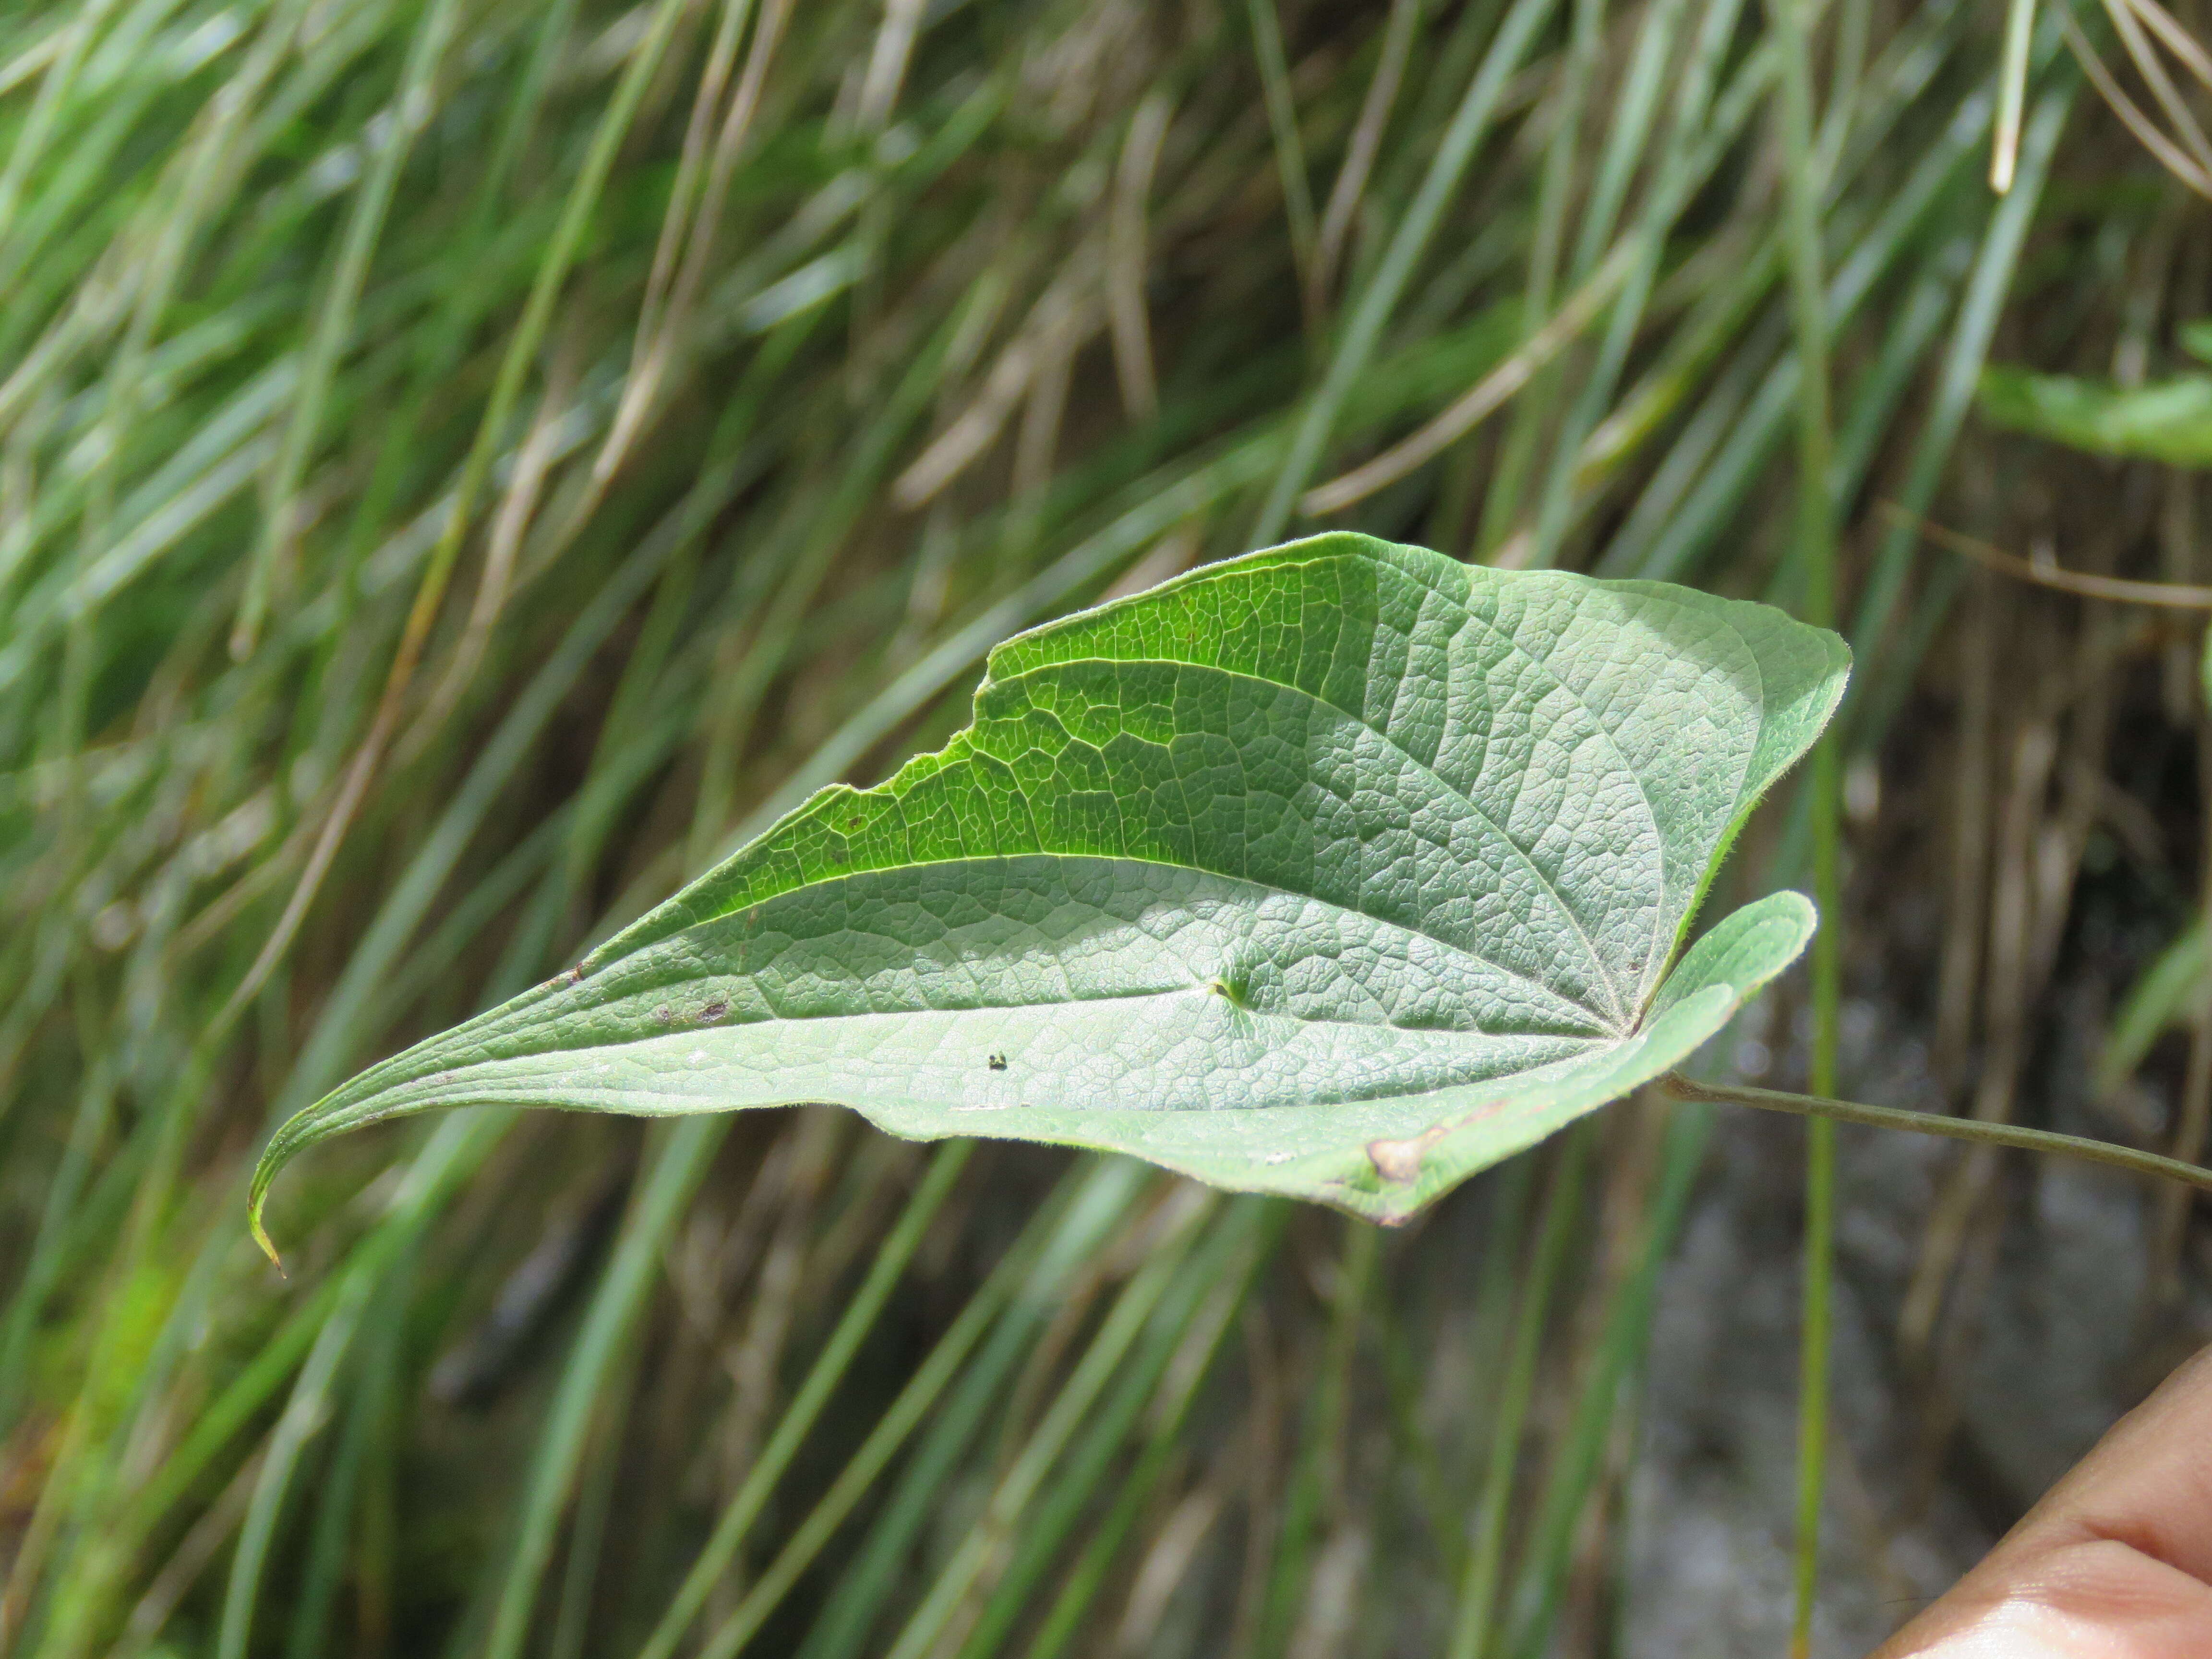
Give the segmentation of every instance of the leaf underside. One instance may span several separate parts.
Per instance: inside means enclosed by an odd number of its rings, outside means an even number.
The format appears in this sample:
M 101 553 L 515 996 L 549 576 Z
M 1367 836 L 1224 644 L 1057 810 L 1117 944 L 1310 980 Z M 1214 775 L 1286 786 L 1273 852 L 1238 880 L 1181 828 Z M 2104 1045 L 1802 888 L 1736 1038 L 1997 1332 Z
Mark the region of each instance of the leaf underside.
M 894 1134 L 997 1136 L 1124 1152 L 1227 1188 L 1306 1197 L 1383 1221 L 1404 1218 L 1464 1178 L 1679 1064 L 1804 948 L 1815 921 L 1802 896 L 1780 892 L 1735 913 L 1680 952 L 1689 921 L 1730 839 L 1765 788 L 1808 747 L 1840 697 L 1849 659 L 1842 641 L 1766 607 L 1662 584 L 1475 568 L 1422 550 L 1333 533 L 1231 561 L 1012 639 L 993 653 L 970 727 L 875 789 L 829 788 L 565 975 L 364 1073 L 280 1128 L 255 1176 L 256 1213 L 272 1174 L 305 1146 L 352 1127 L 428 1108 L 495 1103 L 659 1115 L 812 1102 L 847 1104 Z

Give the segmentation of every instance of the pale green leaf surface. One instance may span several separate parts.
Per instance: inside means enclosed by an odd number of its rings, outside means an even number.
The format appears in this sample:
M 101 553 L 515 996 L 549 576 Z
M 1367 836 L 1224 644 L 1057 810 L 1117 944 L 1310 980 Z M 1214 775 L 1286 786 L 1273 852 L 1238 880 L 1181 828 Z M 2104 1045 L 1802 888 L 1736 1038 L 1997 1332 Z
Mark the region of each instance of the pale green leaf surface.
M 902 1136 L 989 1135 L 1126 1152 L 1223 1187 L 1308 1197 L 1383 1220 L 1405 1217 L 1462 1179 L 1680 1063 L 1804 947 L 1815 920 L 1801 896 L 1777 893 L 1723 920 L 1668 970 L 1726 845 L 1764 789 L 1808 747 L 1837 704 L 1849 663 L 1842 641 L 1766 607 L 1658 583 L 1490 570 L 1353 534 L 1331 534 L 1236 559 L 1014 638 L 993 653 L 970 727 L 875 789 L 829 788 L 565 975 L 367 1072 L 283 1126 L 263 1158 L 255 1192 L 300 1148 L 349 1127 L 432 1107 L 500 1103 L 662 1115 L 814 1101 L 846 1104 Z
M 2185 375 L 2132 387 L 2063 375 L 2039 374 L 2012 367 L 1992 367 L 1984 372 L 1980 390 L 1981 412 L 1993 424 L 2091 453 L 2119 458 L 2145 459 L 2191 468 L 2212 465 L 2212 376 Z

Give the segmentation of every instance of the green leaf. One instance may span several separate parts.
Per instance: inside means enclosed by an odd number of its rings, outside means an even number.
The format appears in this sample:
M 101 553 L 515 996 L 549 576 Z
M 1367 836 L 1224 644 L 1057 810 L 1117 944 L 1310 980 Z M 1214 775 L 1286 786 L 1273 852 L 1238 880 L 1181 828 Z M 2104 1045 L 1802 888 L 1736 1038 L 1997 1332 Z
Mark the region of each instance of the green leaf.
M 1802 896 L 1779 892 L 1726 918 L 1668 968 L 1727 845 L 1765 788 L 1808 748 L 1840 697 L 1849 659 L 1842 641 L 1769 608 L 1658 583 L 1470 568 L 1430 551 L 1336 533 L 1244 556 L 1016 637 L 993 652 L 970 727 L 873 790 L 830 787 L 563 975 L 365 1073 L 282 1127 L 256 1171 L 254 1205 L 286 1159 L 330 1133 L 427 1108 L 500 1103 L 658 1115 L 832 1101 L 902 1136 L 999 1136 L 1124 1152 L 1222 1187 L 1304 1196 L 1377 1219 L 1401 1219 L 1464 1178 L 1681 1062 L 1803 948 L 1815 921 Z
M 2131 388 L 2069 376 L 2039 374 L 2012 367 L 1992 367 L 1983 373 L 1979 399 L 1982 414 L 1992 424 L 2095 453 L 2124 459 L 2146 459 L 2191 468 L 2212 465 L 2212 376 L 2188 375 Z
M 2207 957 L 2205 928 L 2201 919 L 2189 925 L 2148 967 L 2128 990 L 2110 1024 L 2093 1072 L 2093 1093 L 2100 1101 L 2112 1098 L 2141 1066 L 2159 1039 L 2168 1030 L 2188 1023 L 2201 1003 Z

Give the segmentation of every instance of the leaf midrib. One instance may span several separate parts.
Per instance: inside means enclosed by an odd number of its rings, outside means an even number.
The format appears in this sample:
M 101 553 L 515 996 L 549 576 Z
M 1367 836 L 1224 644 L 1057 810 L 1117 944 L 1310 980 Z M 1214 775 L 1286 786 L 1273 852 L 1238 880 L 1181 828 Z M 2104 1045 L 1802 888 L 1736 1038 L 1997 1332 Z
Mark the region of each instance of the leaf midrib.
M 654 945 L 664 944 L 696 928 L 714 925 L 739 913 L 803 892 L 866 878 L 893 875 L 904 871 L 1005 862 L 1030 859 L 1137 865 L 1192 874 L 1302 900 L 1371 921 L 1380 921 L 1455 953 L 1473 959 L 1543 994 L 1547 998 L 1591 1017 L 1599 1028 L 1595 1035 L 1614 1038 L 1633 1034 L 1617 1029 L 1592 1011 L 1544 982 L 1485 954 L 1417 927 L 1410 927 L 1356 909 L 1317 894 L 1206 867 L 1131 854 L 1035 849 L 1012 853 L 963 855 L 957 858 L 915 860 L 896 864 L 859 868 L 800 884 L 690 925 Z M 597 970 L 602 973 L 617 963 L 605 963 Z
M 583 1054 L 689 1036 L 695 1040 L 721 1033 L 782 1024 L 808 1024 L 842 1019 L 877 1018 L 902 1019 L 926 1014 L 952 1015 L 1042 1012 L 1073 1005 L 1091 1006 L 1118 1002 L 1135 1003 L 1185 995 L 1218 995 L 1202 982 L 1182 988 L 1072 995 L 1060 1000 L 1033 1002 L 987 1002 L 940 1008 L 865 1009 L 815 1014 L 772 1014 L 763 1019 L 696 1026 L 689 1032 L 675 1029 L 637 1032 L 636 1036 L 595 1042 L 582 1048 L 542 1050 L 545 1054 Z M 1389 1019 L 1369 1022 L 1267 1010 L 1238 1009 L 1240 1016 L 1257 1020 L 1278 1020 L 1300 1026 L 1339 1026 L 1358 1030 L 1383 1030 L 1455 1038 L 1505 1040 L 1518 1038 L 1541 1038 L 1585 1043 L 1592 1049 L 1615 1047 L 1632 1039 L 1635 1033 L 1482 1030 L 1456 1031 L 1440 1027 L 1407 1024 Z M 514 1035 L 544 1028 L 544 1024 L 516 1028 Z

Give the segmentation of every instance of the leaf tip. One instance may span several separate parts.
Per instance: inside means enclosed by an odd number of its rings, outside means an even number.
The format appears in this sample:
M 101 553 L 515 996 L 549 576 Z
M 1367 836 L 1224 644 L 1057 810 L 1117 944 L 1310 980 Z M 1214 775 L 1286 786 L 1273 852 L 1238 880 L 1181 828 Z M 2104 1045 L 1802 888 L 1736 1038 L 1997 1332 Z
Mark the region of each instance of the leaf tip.
M 249 1227 L 253 1238 L 281 1277 L 289 1277 L 284 1269 L 280 1256 L 265 1229 L 263 1219 L 263 1196 L 258 1193 L 252 1201 L 249 1215 Z
M 288 1156 L 284 1131 L 281 1129 L 261 1155 L 251 1178 L 248 1197 L 248 1224 L 252 1237 L 281 1275 L 286 1277 L 281 1258 L 267 1231 L 264 1214 L 268 1193 L 275 1176 Z

